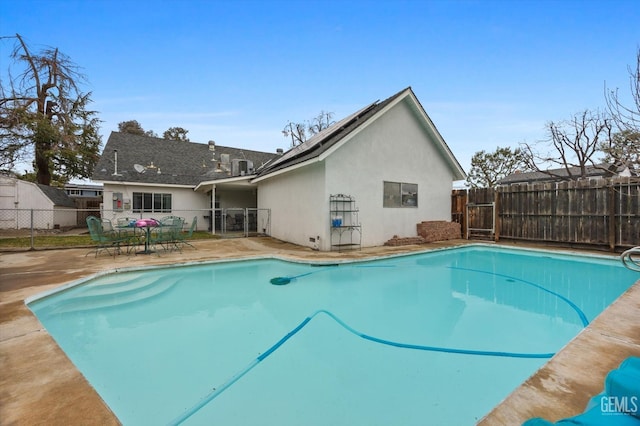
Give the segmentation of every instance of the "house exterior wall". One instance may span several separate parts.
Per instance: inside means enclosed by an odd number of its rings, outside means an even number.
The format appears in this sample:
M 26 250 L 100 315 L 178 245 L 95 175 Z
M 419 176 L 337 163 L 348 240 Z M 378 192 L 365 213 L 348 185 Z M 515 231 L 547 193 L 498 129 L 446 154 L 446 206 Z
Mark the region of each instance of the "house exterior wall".
M 433 141 L 433 136 L 421 125 L 418 117 L 406 102 L 401 102 L 376 119 L 322 161 L 318 162 L 260 181 L 258 192 L 258 207 L 271 209 L 272 235 L 276 238 L 325 251 L 330 250 L 330 232 L 329 195 L 334 194 L 344 194 L 354 196 L 359 210 L 358 219 L 362 226 L 362 246 L 380 246 L 395 235 L 402 237 L 417 236 L 416 224 L 429 220 L 450 220 L 451 193 L 454 174 Z M 418 184 L 418 207 L 383 208 L 383 181 Z M 321 239 L 314 244 L 308 239 L 317 236 Z
M 433 138 L 420 123 L 417 116 L 405 101 L 399 103 L 382 115 L 326 159 L 326 198 L 335 193 L 347 194 L 355 197 L 362 229 L 362 246 L 378 246 L 395 236 L 408 237 L 417 235 L 416 226 L 419 222 L 430 220 L 450 220 L 452 182 L 455 176 L 438 150 Z M 418 207 L 383 208 L 383 181 L 418 184 Z M 329 229 L 328 216 L 325 227 Z
M 3 212 L 0 221 L 0 229 L 23 229 L 31 227 L 32 218 L 30 210 L 33 210 L 33 226 L 37 229 L 51 229 L 58 227 L 74 226 L 76 222 L 76 216 L 75 211 L 62 208 L 55 208 L 53 203 L 35 184 L 10 177 L 0 177 L 0 208 Z M 6 214 L 10 210 L 15 210 L 15 214 Z
M 18 196 L 17 181 L 16 179 L 4 177 L 0 176 L 0 209 L 15 209 L 18 202 L 19 201 Z
M 155 186 L 127 184 L 127 185 L 104 183 L 103 202 L 103 217 L 114 222 L 119 218 L 130 217 L 153 217 L 157 219 L 163 216 L 174 215 L 184 217 L 186 222 L 190 224 L 193 216 L 197 216 L 198 220 L 197 229 L 207 229 L 209 220 L 204 217 L 209 215 L 210 207 L 210 199 L 205 193 L 198 193 L 189 187 Z M 172 212 L 155 212 L 133 213 L 133 192 L 159 193 L 172 194 Z M 113 199 L 114 193 L 122 193 L 122 198 L 125 202 L 124 207 L 126 206 L 126 200 L 130 200 L 130 208 L 119 210 L 113 210 Z
M 271 209 L 271 236 L 276 238 L 303 246 L 316 248 L 316 244 L 322 244 L 328 234 L 328 200 L 325 196 L 325 175 L 323 163 L 316 163 L 306 167 L 275 176 L 258 183 L 258 208 Z M 317 238 L 315 243 L 310 242 L 309 238 Z M 320 242 L 316 241 L 320 235 Z
M 65 192 L 71 197 L 90 197 L 88 198 L 102 197 L 103 186 L 92 185 L 66 184 L 64 188 Z
M 220 203 L 220 208 L 224 209 L 229 208 L 256 208 L 256 188 L 252 188 L 247 190 L 238 190 L 216 189 L 216 193 L 219 197 Z
M 53 228 L 62 227 L 74 227 L 78 225 L 77 220 L 77 213 L 75 209 L 67 207 L 59 207 L 55 206 L 53 210 L 53 214 L 51 223 Z M 49 230 L 49 222 L 45 225 Z

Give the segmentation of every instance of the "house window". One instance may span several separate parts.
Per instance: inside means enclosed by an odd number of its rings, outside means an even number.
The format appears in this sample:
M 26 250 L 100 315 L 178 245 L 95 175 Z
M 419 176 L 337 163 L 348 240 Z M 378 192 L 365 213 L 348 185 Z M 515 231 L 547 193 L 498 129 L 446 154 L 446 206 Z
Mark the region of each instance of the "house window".
M 418 184 L 407 183 L 391 182 L 383 181 L 383 207 L 387 208 L 402 207 L 418 207 Z
M 166 213 L 171 212 L 172 206 L 172 194 L 160 193 L 149 193 L 133 192 L 133 212 L 149 212 L 158 213 L 156 212 Z

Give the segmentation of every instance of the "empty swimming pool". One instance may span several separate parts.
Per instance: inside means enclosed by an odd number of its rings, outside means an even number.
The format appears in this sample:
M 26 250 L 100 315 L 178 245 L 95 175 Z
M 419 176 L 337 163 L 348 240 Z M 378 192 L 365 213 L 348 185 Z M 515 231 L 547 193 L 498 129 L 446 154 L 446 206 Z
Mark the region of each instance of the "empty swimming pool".
M 639 278 L 638 274 L 628 270 L 615 260 L 476 246 L 358 263 L 318 266 L 268 259 L 122 272 L 99 277 L 55 294 L 28 303 L 43 325 L 124 424 L 185 424 L 374 425 L 473 424 L 497 404 Z

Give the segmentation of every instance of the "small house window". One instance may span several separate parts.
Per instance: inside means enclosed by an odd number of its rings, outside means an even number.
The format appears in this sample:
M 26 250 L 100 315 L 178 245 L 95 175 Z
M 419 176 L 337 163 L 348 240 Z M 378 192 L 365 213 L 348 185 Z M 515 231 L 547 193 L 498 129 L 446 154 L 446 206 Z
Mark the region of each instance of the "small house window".
M 418 184 L 407 183 L 391 182 L 383 181 L 383 207 L 387 208 L 404 207 L 418 207 Z
M 133 212 L 138 212 L 167 213 L 171 212 L 172 206 L 172 194 L 162 193 L 149 193 L 133 192 Z

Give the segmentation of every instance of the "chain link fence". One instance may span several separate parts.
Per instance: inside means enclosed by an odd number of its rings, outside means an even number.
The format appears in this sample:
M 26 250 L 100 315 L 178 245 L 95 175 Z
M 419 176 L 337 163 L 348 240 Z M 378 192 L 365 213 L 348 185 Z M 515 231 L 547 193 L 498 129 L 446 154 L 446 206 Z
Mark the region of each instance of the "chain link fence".
M 253 208 L 201 209 L 174 209 L 164 212 L 144 212 L 128 210 L 107 210 L 98 208 L 78 209 L 58 208 L 60 209 L 0 209 L 0 246 L 21 247 L 33 249 L 51 245 L 40 237 L 89 235 L 86 221 L 87 217 L 92 216 L 111 221 L 114 225 L 126 223 L 140 219 L 152 218 L 159 220 L 166 216 L 178 216 L 183 218 L 187 229 L 191 227 L 193 220 L 197 220 L 194 232 L 207 232 L 225 237 L 242 237 L 264 235 L 270 235 L 270 210 Z M 86 243 L 91 244 L 89 238 Z

